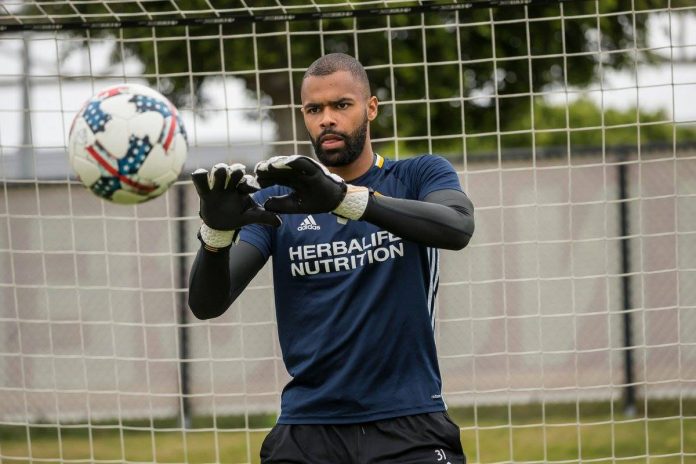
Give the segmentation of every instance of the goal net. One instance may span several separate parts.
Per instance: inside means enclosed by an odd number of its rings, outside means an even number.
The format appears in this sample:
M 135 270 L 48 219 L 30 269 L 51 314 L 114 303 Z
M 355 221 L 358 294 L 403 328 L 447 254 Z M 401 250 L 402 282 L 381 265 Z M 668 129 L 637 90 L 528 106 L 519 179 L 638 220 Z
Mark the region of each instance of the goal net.
M 453 164 L 476 207 L 476 233 L 465 251 L 441 253 L 436 333 L 445 396 L 470 462 L 577 462 L 684 463 L 696 461 L 696 51 L 696 6 L 689 0 L 534 1 L 174 0 L 7 0 L 0 4 L 0 462 L 43 462 L 257 462 L 260 444 L 276 418 L 281 390 L 288 379 L 278 347 L 270 268 L 266 266 L 224 316 L 208 321 L 195 320 L 186 305 L 188 271 L 197 250 L 198 200 L 187 173 L 219 162 L 253 164 L 276 154 L 312 154 L 300 111 L 299 87 L 305 67 L 324 53 L 343 52 L 356 56 L 366 66 L 381 112 L 371 128 L 376 153 L 396 160 L 427 153 L 443 155 Z M 85 100 L 102 88 L 124 82 L 145 84 L 167 95 L 177 105 L 188 134 L 189 153 L 183 175 L 162 197 L 137 206 L 115 205 L 97 198 L 81 185 L 70 168 L 66 148 L 70 122 Z

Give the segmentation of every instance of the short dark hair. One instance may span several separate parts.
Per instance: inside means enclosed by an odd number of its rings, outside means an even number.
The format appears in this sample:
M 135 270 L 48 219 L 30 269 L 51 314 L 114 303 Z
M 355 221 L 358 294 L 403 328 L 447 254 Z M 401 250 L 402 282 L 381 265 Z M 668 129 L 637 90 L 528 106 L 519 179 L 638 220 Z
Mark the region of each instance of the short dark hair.
M 348 72 L 359 82 L 363 85 L 365 96 L 370 97 L 371 93 L 369 80 L 366 72 L 363 66 L 358 60 L 351 56 L 343 53 L 332 53 L 323 56 L 313 62 L 306 71 L 303 77 L 303 81 L 310 76 L 326 76 L 339 71 L 344 71 Z

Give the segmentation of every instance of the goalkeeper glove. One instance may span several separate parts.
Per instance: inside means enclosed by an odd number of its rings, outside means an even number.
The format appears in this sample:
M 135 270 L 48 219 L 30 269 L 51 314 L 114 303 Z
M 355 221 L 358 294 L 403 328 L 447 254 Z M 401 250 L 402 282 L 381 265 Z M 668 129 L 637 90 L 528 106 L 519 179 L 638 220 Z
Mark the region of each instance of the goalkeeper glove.
M 202 241 L 212 252 L 231 245 L 242 226 L 255 223 L 279 226 L 281 221 L 277 214 L 265 210 L 249 195 L 261 189 L 251 175 L 246 175 L 244 165 L 237 163 L 230 166 L 220 162 L 214 166 L 210 172 L 201 168 L 191 174 L 192 180 L 200 199 L 200 216 L 203 221 L 199 234 Z
M 277 156 L 261 162 L 256 165 L 255 170 L 257 181 L 263 187 L 277 184 L 284 185 L 294 190 L 287 195 L 268 198 L 264 204 L 266 210 L 281 213 L 320 213 L 331 212 L 339 216 L 349 219 L 357 220 L 361 218 L 367 206 L 371 191 L 366 187 L 355 186 L 348 184 L 339 176 L 330 172 L 322 165 L 309 157 L 297 155 L 291 156 Z

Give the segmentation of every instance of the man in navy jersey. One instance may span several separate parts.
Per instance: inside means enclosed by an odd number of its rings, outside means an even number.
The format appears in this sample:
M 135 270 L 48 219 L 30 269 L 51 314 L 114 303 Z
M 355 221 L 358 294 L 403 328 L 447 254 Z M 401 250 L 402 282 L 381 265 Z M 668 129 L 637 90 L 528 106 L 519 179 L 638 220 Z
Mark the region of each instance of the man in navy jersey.
M 378 114 L 378 101 L 371 93 L 363 65 L 346 54 L 329 54 L 315 61 L 305 73 L 301 87 L 302 115 L 319 162 L 304 156 L 278 156 L 257 164 L 254 176 L 244 173 L 244 166 L 219 164 L 209 172 L 201 168 L 191 175 L 200 198 L 201 246 L 191 270 L 189 304 L 198 319 L 216 318 L 225 311 L 272 256 L 276 314 L 283 360 L 292 379 L 283 389 L 279 419 L 261 448 L 261 463 L 465 463 L 458 426 L 446 414 L 433 331 L 438 280 L 439 248 L 458 250 L 466 247 L 474 230 L 473 205 L 463 191 L 450 163 L 433 154 L 391 162 L 372 151 L 369 126 Z

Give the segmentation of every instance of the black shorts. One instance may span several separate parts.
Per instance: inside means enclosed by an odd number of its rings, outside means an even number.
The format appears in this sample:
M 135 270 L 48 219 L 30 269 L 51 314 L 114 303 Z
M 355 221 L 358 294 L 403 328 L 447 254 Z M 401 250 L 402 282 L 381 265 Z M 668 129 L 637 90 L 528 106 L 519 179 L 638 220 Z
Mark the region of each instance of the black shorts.
M 261 448 L 261 464 L 446 464 L 466 464 L 460 438 L 460 429 L 445 412 L 436 412 L 356 424 L 326 425 L 290 425 L 276 424 L 266 437 Z

